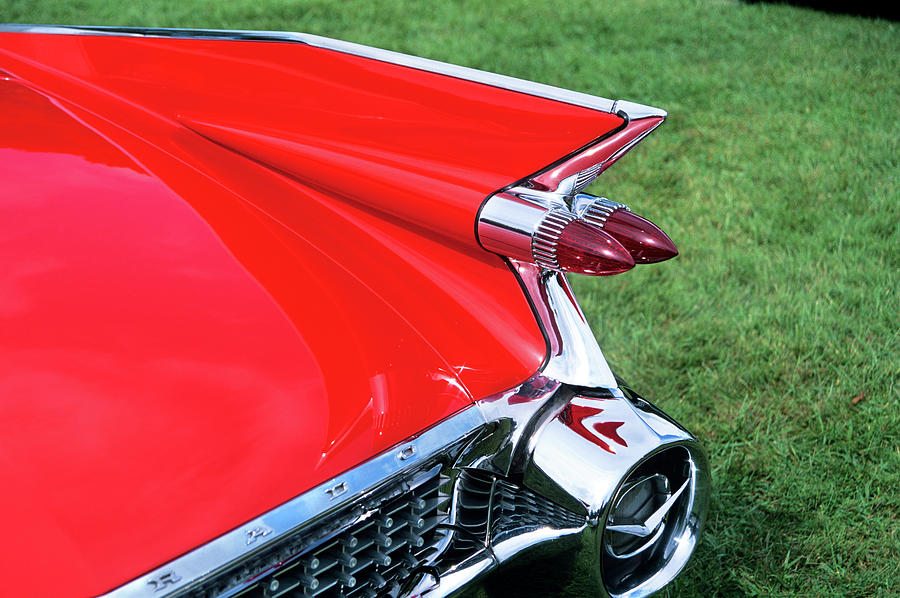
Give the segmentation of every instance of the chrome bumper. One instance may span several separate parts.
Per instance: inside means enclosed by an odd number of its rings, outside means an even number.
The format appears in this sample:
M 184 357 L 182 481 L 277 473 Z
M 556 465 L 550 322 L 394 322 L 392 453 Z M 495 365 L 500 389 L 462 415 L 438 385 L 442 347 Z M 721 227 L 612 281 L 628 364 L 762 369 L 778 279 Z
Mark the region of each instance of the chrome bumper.
M 579 581 L 582 593 L 589 584 L 596 596 L 632 598 L 651 594 L 668 584 L 684 568 L 698 541 L 710 490 L 710 476 L 705 452 L 692 434 L 629 389 L 586 390 L 560 386 L 544 402 L 541 408 L 529 414 L 524 407 L 541 381 L 539 377 L 512 394 L 491 399 L 478 405 L 487 417 L 510 431 L 508 438 L 515 439 L 514 429 L 524 429 L 517 446 L 502 443 L 497 453 L 474 463 L 581 516 L 580 525 L 568 527 L 522 526 L 518 531 L 487 538 L 484 552 L 446 570 L 439 575 L 424 579 L 411 594 L 432 597 L 455 595 L 489 572 L 546 559 L 563 552 L 572 564 L 590 562 Z
M 566 552 L 571 562 L 589 563 L 579 580 L 582 595 L 591 584 L 593 595 L 613 598 L 645 596 L 663 587 L 684 567 L 697 542 L 709 492 L 709 472 L 704 452 L 690 433 L 635 394 L 623 388 L 582 389 L 538 375 L 517 388 L 482 401 L 409 441 L 314 489 L 235 530 L 108 594 L 116 598 L 139 596 L 245 596 L 296 598 L 302 596 L 421 596 L 431 598 L 456 595 L 492 572 Z M 402 501 L 426 483 L 433 484 L 428 500 L 419 498 L 414 525 Z M 371 562 L 372 554 L 383 557 L 379 564 Z M 372 541 L 386 547 L 379 553 Z

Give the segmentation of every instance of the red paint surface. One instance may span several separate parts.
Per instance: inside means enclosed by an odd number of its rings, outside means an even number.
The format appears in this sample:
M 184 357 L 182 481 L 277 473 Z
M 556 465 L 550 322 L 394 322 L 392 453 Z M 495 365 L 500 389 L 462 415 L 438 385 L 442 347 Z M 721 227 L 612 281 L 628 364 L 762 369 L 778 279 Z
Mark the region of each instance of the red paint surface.
M 472 399 L 512 387 L 534 373 L 544 358 L 544 340 L 513 276 L 499 258 L 480 249 L 474 238 L 475 213 L 485 195 L 544 166 L 618 124 L 615 117 L 485 86 L 298 45 L 275 43 L 0 34 L 0 113 L 0 480 L 0 512 L 8 538 L 0 553 L 10 595 L 85 596 L 105 592 L 255 517 L 466 406 Z

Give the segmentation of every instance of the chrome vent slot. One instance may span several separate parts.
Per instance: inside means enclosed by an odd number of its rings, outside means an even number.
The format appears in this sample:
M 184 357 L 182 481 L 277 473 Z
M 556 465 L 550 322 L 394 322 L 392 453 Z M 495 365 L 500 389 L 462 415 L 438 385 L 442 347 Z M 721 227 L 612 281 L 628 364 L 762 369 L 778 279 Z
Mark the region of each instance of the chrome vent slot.
M 577 528 L 585 525 L 585 518 L 566 509 L 549 500 L 504 481 L 498 480 L 495 486 L 492 513 L 492 535 L 495 541 L 507 534 L 518 532 L 526 528 L 547 527 L 558 529 Z
M 476 471 L 465 470 L 460 473 L 457 480 L 455 528 L 457 532 L 454 537 L 452 545 L 454 553 L 462 555 L 468 554 L 484 548 L 489 539 L 487 529 L 490 519 L 491 500 L 493 483 L 491 477 L 479 475 Z
M 518 533 L 538 528 L 568 529 L 581 527 L 586 523 L 585 516 L 574 513 L 548 500 L 503 479 L 480 470 L 465 470 L 458 477 L 456 517 L 455 526 L 458 532 L 453 539 L 453 549 L 458 552 L 471 552 Z
M 579 193 L 595 179 L 599 176 L 603 163 L 598 163 L 582 171 L 577 174 L 572 193 L 575 194 Z

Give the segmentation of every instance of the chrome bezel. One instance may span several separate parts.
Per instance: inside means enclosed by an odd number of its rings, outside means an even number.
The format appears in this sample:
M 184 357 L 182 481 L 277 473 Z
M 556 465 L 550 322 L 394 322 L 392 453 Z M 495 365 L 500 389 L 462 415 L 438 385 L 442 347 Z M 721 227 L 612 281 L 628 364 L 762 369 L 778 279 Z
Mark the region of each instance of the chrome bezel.
M 636 469 L 662 453 L 675 450 L 686 452 L 689 468 L 687 490 L 680 500 L 686 503 L 677 508 L 676 521 L 666 524 L 671 528 L 663 530 L 663 537 L 674 531 L 677 535 L 669 538 L 662 560 L 655 564 L 655 572 L 630 588 L 620 591 L 609 587 L 609 580 L 604 579 L 604 590 L 609 598 L 643 598 L 651 595 L 662 589 L 685 568 L 699 541 L 709 501 L 711 474 L 706 454 L 701 445 L 692 435 L 675 442 L 664 444 L 651 451 L 627 472 L 603 515 L 604 525 L 598 532 L 598 541 L 602 543 L 606 532 L 606 524 L 610 511 L 624 484 Z M 629 400 L 636 404 L 643 404 L 662 418 L 677 426 L 670 418 L 633 393 L 628 391 Z
M 610 216 L 617 210 L 632 211 L 624 204 L 614 202 L 602 197 L 596 197 L 589 195 L 581 194 L 576 197 L 574 209 L 580 216 L 585 221 L 602 230 Z
M 558 242 L 563 231 L 569 224 L 576 220 L 575 216 L 566 210 L 560 209 L 550 209 L 543 217 L 538 224 L 531 240 L 531 246 L 532 258 L 537 265 L 545 269 L 560 270 L 557 254 Z

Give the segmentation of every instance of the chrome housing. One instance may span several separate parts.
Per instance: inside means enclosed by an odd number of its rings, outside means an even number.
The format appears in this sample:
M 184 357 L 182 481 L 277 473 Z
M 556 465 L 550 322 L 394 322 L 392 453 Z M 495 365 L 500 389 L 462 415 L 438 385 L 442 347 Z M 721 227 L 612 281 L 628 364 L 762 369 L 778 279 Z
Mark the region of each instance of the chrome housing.
M 578 392 L 541 430 L 524 473 L 524 485 L 574 509 L 580 507 L 588 522 L 587 532 L 593 535 L 599 547 L 597 567 L 606 592 L 613 597 L 643 596 L 662 588 L 683 568 L 696 545 L 705 512 L 710 480 L 705 454 L 694 437 L 672 420 L 633 393 L 628 398 L 618 392 L 607 394 Z
M 546 270 L 561 271 L 556 258 L 556 247 L 560 234 L 567 224 L 578 218 L 602 230 L 607 219 L 615 210 L 631 211 L 626 205 L 588 194 L 578 193 L 570 195 L 536 191 L 519 187 L 492 195 L 481 208 L 477 228 L 479 241 L 484 248 L 507 258 L 533 263 Z
M 683 568 L 695 548 L 705 511 L 709 488 L 709 473 L 704 453 L 691 443 L 669 446 L 646 458 L 623 482 L 612 502 L 606 520 L 601 542 L 601 574 L 607 590 L 612 597 L 643 596 L 662 588 Z
M 596 140 L 584 149 L 493 194 L 482 204 L 476 227 L 477 240 L 485 249 L 510 259 L 530 262 L 549 270 L 561 270 L 556 258 L 556 243 L 564 226 L 575 219 L 581 219 L 601 230 L 607 218 L 615 209 L 629 210 L 625 205 L 581 192 L 605 170 L 664 122 L 666 115 L 664 111 L 624 101 L 616 101 L 608 111 L 623 118 L 623 124 Z

